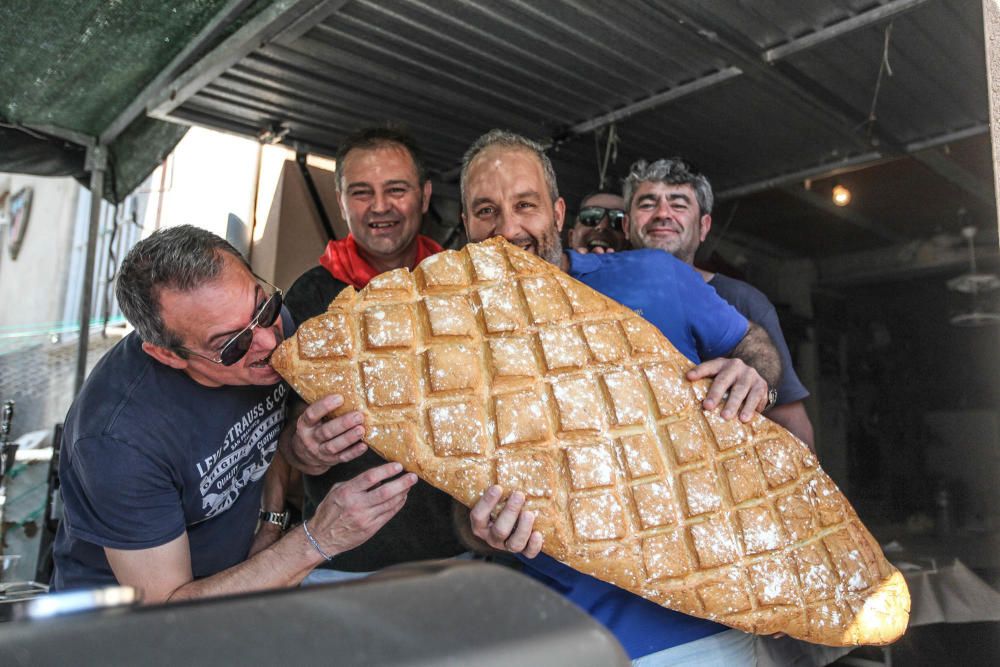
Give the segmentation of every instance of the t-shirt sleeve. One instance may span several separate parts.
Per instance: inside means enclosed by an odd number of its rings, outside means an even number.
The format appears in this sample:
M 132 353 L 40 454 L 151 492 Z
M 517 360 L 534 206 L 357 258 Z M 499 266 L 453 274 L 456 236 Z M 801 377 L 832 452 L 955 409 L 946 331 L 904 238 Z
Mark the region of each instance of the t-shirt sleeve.
M 129 550 L 152 548 L 169 542 L 185 532 L 186 526 L 180 491 L 173 477 L 162 463 L 156 461 L 131 444 L 109 437 L 88 437 L 74 443 L 70 464 L 73 476 L 63 482 L 63 493 L 76 496 L 65 503 L 67 526 L 73 537 L 105 547 Z
M 299 324 L 326 311 L 329 304 L 336 295 L 342 285 L 330 277 L 326 269 L 320 266 L 309 270 L 304 273 L 294 282 L 285 295 L 285 303 L 289 310 L 294 321 Z
M 751 285 L 722 276 L 716 276 L 710 284 L 714 286 L 722 297 L 732 303 L 752 321 L 761 326 L 769 335 L 778 353 L 782 366 L 782 374 L 777 388 L 778 392 L 777 404 L 782 405 L 801 400 L 809 396 L 809 392 L 798 377 L 794 369 L 790 351 L 784 337 L 777 312 L 774 306 L 764 293 Z
M 767 307 L 763 309 L 758 309 L 758 313 L 751 316 L 755 322 L 765 329 L 777 349 L 782 366 L 782 374 L 777 388 L 778 392 L 777 404 L 782 405 L 804 399 L 810 394 L 799 379 L 794 369 L 789 348 L 785 340 L 775 308 L 767 300 Z
M 675 265 L 676 282 L 691 330 L 697 346 L 699 355 L 703 361 L 728 355 L 736 347 L 746 334 L 748 329 L 748 320 L 731 305 L 719 296 L 715 289 L 708 285 L 696 270 L 679 261 Z

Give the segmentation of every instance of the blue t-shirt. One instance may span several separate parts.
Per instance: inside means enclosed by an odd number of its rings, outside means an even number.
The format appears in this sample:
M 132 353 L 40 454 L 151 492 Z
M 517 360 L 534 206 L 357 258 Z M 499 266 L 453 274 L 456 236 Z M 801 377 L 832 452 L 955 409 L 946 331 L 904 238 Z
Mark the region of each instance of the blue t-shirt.
M 748 283 L 719 274 L 715 274 L 708 284 L 715 289 L 720 296 L 735 307 L 741 313 L 750 320 L 761 326 L 768 333 L 778 352 L 782 366 L 782 373 L 777 389 L 778 393 L 777 404 L 782 405 L 802 400 L 810 395 L 798 377 L 793 367 L 791 355 L 784 337 L 776 311 L 773 305 L 763 293 Z
M 95 367 L 65 419 L 59 467 L 64 514 L 54 542 L 54 590 L 115 585 L 116 580 L 105 556 L 104 547 L 128 550 L 146 549 L 166 544 L 187 531 L 194 578 L 206 577 L 242 562 L 249 552 L 258 515 L 264 475 L 274 455 L 284 419 L 287 385 L 205 387 L 184 373 L 157 362 L 141 350 L 141 340 L 133 332 L 110 350 Z M 283 314 L 286 335 L 292 331 L 291 319 Z
M 721 298 L 691 267 L 660 250 L 638 250 L 611 254 L 580 254 L 569 250 L 570 275 L 600 292 L 637 312 L 660 329 L 677 349 L 694 362 L 726 355 L 741 341 L 747 330 L 748 321 Z M 671 610 L 573 569 L 544 554 L 533 559 L 521 558 L 526 573 L 553 588 L 581 607 L 610 630 L 633 659 L 724 631 L 726 626 Z
M 569 274 L 594 289 L 635 311 L 658 328 L 680 352 L 693 362 L 725 356 L 740 342 L 747 332 L 748 322 L 736 309 L 717 294 L 692 267 L 660 250 L 643 249 L 609 254 L 581 254 L 574 251 L 566 252 L 570 262 Z

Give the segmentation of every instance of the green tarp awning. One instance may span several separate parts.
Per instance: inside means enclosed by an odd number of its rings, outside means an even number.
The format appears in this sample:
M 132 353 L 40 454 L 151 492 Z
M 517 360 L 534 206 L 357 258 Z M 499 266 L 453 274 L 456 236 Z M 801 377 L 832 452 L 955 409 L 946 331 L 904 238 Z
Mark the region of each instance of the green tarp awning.
M 226 0 L 190 0 L 167 2 L 160 0 L 56 0 L 44 2 L 3 2 L 0 6 L 0 171 L 84 177 L 84 149 L 65 138 L 70 133 L 99 137 L 139 94 L 221 11 L 240 18 L 225 25 L 205 48 L 211 47 L 269 3 Z M 170 152 L 187 130 L 186 126 L 154 120 L 141 115 L 109 144 L 109 174 L 105 181 L 105 198 L 117 203 L 135 188 Z

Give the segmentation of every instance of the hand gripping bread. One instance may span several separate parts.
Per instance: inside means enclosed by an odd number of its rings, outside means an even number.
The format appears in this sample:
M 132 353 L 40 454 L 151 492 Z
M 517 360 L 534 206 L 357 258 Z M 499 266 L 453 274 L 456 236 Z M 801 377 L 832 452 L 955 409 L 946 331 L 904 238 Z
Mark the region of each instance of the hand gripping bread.
M 357 409 L 366 414 L 366 441 L 375 451 L 471 506 L 492 483 L 524 492 L 544 538 L 544 551 L 567 565 L 679 611 L 763 635 L 781 631 L 799 639 L 831 645 L 882 644 L 894 641 L 905 631 L 910 606 L 907 587 L 849 504 L 806 447 L 781 427 L 758 415 L 747 425 L 700 408 L 708 382 L 688 383 L 683 374 L 691 365 L 654 326 L 540 259 L 498 238 L 427 258 L 413 272 L 398 270 L 377 276 L 360 292 L 347 287 L 324 314 L 305 322 L 273 355 L 272 364 L 308 402 L 334 392 L 345 398 L 337 414 Z

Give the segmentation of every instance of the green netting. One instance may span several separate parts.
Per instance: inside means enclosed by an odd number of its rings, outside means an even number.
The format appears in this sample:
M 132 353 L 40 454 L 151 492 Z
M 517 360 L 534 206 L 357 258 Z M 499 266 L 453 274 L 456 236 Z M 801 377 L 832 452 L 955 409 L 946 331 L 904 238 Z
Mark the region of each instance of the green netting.
M 104 194 L 105 198 L 113 202 L 119 202 L 139 185 L 157 165 L 165 159 L 188 130 L 187 126 L 140 117 L 127 128 L 109 147 L 109 178 L 105 181 Z
M 41 2 L 6 0 L 0 3 L 0 124 L 49 126 L 97 137 L 224 6 L 228 0 L 185 0 L 177 3 L 160 0 L 46 0 Z M 118 201 L 146 177 L 183 136 L 183 126 L 140 118 L 110 146 L 114 176 L 108 179 L 105 196 Z M 231 32 L 269 4 L 271 0 L 257 0 L 227 30 Z
M 92 136 L 101 132 L 225 4 L 227 0 L 186 0 L 182 2 L 165 2 L 158 0 L 49 1 L 42 2 L 4 2 L 0 8 L 0 79 L 4 84 L 0 114 L 10 123 L 50 125 L 75 130 Z

